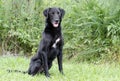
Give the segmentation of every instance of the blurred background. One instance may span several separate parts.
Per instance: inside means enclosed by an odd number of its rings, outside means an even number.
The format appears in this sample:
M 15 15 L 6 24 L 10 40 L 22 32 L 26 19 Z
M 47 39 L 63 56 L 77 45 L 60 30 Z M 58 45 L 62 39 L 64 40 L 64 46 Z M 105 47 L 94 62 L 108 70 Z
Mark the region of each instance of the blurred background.
M 84 62 L 82 61 L 93 62 L 110 62 L 115 61 L 120 62 L 120 0 L 0 0 L 0 55 L 17 55 L 30 56 L 35 54 L 37 50 L 41 36 L 43 29 L 44 31 L 45 23 L 45 18 L 43 15 L 43 10 L 49 7 L 58 7 L 63 8 L 66 12 L 62 22 L 62 30 L 64 37 L 64 48 L 63 52 L 64 56 L 64 60 L 70 60 L 78 62 Z

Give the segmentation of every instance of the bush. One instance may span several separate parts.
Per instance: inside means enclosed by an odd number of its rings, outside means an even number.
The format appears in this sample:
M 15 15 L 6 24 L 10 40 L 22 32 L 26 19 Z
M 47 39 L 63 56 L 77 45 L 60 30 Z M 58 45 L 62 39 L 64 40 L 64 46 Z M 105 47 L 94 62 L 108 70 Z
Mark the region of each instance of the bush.
M 20 0 L 22 1 L 16 0 L 1 0 L 0 3 L 0 11 L 2 12 L 0 15 L 0 29 L 1 33 L 0 34 L 1 46 L 3 50 L 8 51 L 19 54 L 24 54 L 28 53 L 31 54 L 35 54 L 41 37 L 41 34 L 44 28 L 44 17 L 42 13 L 42 12 L 45 8 L 53 6 L 57 6 L 65 9 L 66 13 L 62 23 L 63 27 L 62 29 L 63 31 L 65 43 L 64 48 L 64 53 L 65 57 L 69 59 L 72 58 L 76 59 L 76 61 L 110 61 L 119 60 L 120 58 L 120 29 L 120 0 L 110 0 L 112 1 L 106 0 L 65 0 L 67 1 L 62 0 L 58 1 L 52 0 L 53 1 L 43 0 L 31 0 L 33 1 L 27 0 Z

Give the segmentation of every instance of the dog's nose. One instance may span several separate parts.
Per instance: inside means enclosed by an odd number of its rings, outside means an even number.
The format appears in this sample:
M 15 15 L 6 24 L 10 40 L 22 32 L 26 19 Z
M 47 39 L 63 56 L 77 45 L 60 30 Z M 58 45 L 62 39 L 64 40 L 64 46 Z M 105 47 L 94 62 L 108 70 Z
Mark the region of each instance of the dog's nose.
M 57 19 L 54 21 L 57 23 L 60 21 Z

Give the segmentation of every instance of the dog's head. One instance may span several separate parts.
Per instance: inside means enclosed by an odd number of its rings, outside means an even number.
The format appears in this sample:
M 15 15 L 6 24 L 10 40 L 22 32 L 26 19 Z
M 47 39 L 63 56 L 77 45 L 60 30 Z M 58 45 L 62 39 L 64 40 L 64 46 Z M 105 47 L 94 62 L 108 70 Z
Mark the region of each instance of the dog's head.
M 60 8 L 56 8 L 54 7 L 52 8 L 48 8 L 43 11 L 43 13 L 47 20 L 47 22 L 50 22 L 53 26 L 54 27 L 59 27 L 59 23 L 60 24 L 63 17 L 65 13 L 66 12 L 62 9 Z

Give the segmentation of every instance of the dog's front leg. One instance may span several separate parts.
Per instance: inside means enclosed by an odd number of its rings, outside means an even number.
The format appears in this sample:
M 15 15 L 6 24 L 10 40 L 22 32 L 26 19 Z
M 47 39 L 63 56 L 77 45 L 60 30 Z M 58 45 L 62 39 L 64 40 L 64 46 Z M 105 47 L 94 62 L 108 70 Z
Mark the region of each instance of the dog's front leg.
M 62 49 L 59 53 L 59 55 L 57 55 L 58 65 L 60 73 L 65 74 L 63 72 L 62 59 Z
M 45 75 L 46 77 L 50 77 L 48 70 L 48 63 L 46 62 L 48 62 L 46 53 L 44 54 L 43 55 L 44 63 L 44 67 Z

